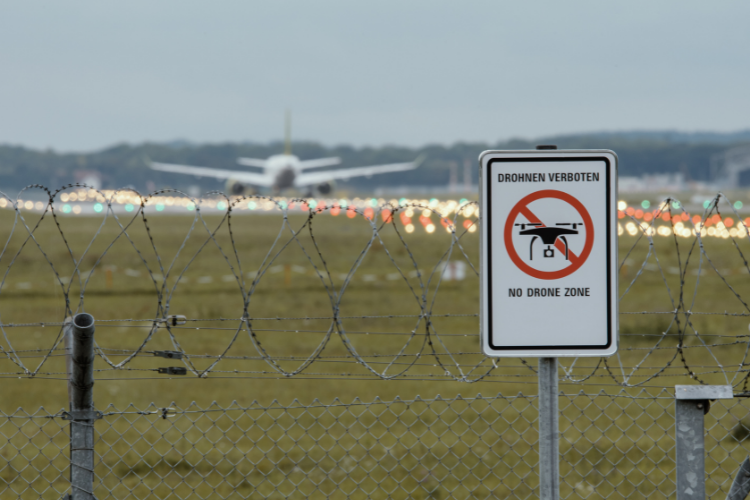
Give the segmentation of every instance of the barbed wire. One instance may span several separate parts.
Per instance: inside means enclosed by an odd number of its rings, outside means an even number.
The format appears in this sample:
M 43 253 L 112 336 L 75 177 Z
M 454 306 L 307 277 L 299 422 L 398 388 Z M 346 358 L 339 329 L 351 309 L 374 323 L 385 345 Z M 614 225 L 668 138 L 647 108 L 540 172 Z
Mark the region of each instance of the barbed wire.
M 1 354 L 16 370 L 2 370 L 0 377 L 52 377 L 65 373 L 43 368 L 49 361 L 64 357 L 65 318 L 86 310 L 95 315 L 100 332 L 116 331 L 137 345 L 125 349 L 109 335 L 97 335 L 96 354 L 103 364 L 97 371 L 134 373 L 160 371 L 147 365 L 164 352 L 151 345 L 169 343 L 171 358 L 181 361 L 186 373 L 201 378 L 235 375 L 245 377 L 353 377 L 439 379 L 465 383 L 515 379 L 536 373 L 530 361 L 488 359 L 478 352 L 478 299 L 450 307 L 441 301 L 442 290 L 462 280 L 455 294 L 475 293 L 478 287 L 477 232 L 479 212 L 476 202 L 415 203 L 402 200 L 346 202 L 338 200 L 281 199 L 256 195 L 231 198 L 214 191 L 199 199 L 168 188 L 144 196 L 132 189 L 102 192 L 83 184 L 70 184 L 53 191 L 39 184 L 25 188 L 15 200 L 0 192 L 1 218 L 0 237 L 7 238 L 0 250 L 0 297 L 22 296 L 40 300 L 55 297 L 60 316 L 23 315 L 12 305 L 0 305 Z M 620 352 L 609 359 L 573 359 L 561 361 L 561 381 L 572 384 L 608 380 L 622 387 L 646 386 L 659 378 L 685 376 L 704 384 L 707 377 L 748 391 L 750 335 L 723 331 L 724 326 L 707 325 L 708 331 L 700 331 L 694 317 L 740 320 L 750 315 L 750 307 L 742 295 L 750 268 L 740 243 L 748 237 L 747 223 L 723 193 L 716 194 L 699 215 L 691 215 L 677 198 L 667 197 L 652 211 L 620 210 L 618 232 L 629 245 L 619 264 L 621 318 L 651 317 L 655 324 L 622 327 Z M 284 274 L 284 293 L 322 290 L 325 298 L 305 309 L 304 304 L 290 304 L 285 315 L 254 314 L 250 307 L 268 292 L 264 287 L 274 274 Z M 244 228 L 235 223 L 236 214 L 250 206 L 263 207 L 264 213 L 280 216 L 276 228 L 262 224 L 271 244 L 251 248 L 259 256 L 249 260 Z M 199 286 L 221 282 L 220 291 L 238 296 L 233 317 L 200 317 L 195 297 L 186 303 L 183 298 L 205 293 Z M 376 306 L 384 300 L 417 309 L 410 314 L 358 314 L 347 312 L 349 291 L 362 285 L 387 287 L 368 291 L 368 301 Z M 99 298 L 136 293 L 150 302 L 153 313 L 123 318 L 98 312 Z M 125 247 L 140 269 L 125 268 L 125 276 L 148 288 L 126 291 L 99 286 L 102 274 L 109 281 L 118 264 L 109 264 L 110 253 L 118 257 Z M 170 201 L 191 211 L 178 219 L 187 223 L 186 233 L 169 242 L 173 255 L 168 257 L 159 238 L 165 230 L 158 217 L 178 217 L 173 213 L 157 213 Z M 84 222 L 67 227 L 68 220 L 83 221 L 77 213 L 59 213 L 60 198 L 74 192 L 94 206 L 85 221 L 94 229 L 89 239 L 80 239 Z M 276 353 L 279 334 L 320 337 L 307 354 Z M 226 269 L 220 279 L 193 276 L 192 268 L 208 253 Z M 711 301 L 698 296 L 701 283 L 711 279 L 709 294 L 726 293 L 738 310 L 710 310 Z M 10 276 L 19 266 L 26 274 L 51 271 L 54 285 L 41 290 Z M 31 348 L 19 336 L 22 329 L 52 328 L 56 335 L 43 347 Z M 428 245 L 434 261 L 428 265 L 412 239 L 418 223 L 440 245 Z M 198 353 L 186 332 L 209 332 L 217 353 Z M 363 373 L 307 372 L 313 364 L 355 364 Z M 640 295 L 657 291 L 665 303 L 654 303 L 655 310 L 644 309 Z M 400 345 L 360 345 L 358 339 L 367 338 L 399 338 Z M 226 363 L 261 362 L 268 369 L 227 368 Z M 727 268 L 731 249 L 744 279 L 736 283 L 735 268 Z M 355 222 L 364 238 L 360 240 L 341 232 Z M 371 269 L 366 261 L 374 251 L 386 265 Z M 248 340 L 255 354 L 238 354 L 238 344 Z M 304 275 L 305 286 L 290 287 L 291 274 Z M 293 265 L 283 257 L 293 249 L 301 259 Z M 725 247 L 707 249 L 707 240 L 722 242 Z M 368 326 L 349 327 L 345 322 L 365 320 Z M 724 217 L 719 206 L 727 204 L 733 217 Z M 345 216 L 337 226 L 329 222 L 334 215 Z M 349 262 L 349 271 L 339 272 L 342 263 Z M 339 253 L 330 253 L 331 241 Z M 46 201 L 28 202 L 35 196 Z

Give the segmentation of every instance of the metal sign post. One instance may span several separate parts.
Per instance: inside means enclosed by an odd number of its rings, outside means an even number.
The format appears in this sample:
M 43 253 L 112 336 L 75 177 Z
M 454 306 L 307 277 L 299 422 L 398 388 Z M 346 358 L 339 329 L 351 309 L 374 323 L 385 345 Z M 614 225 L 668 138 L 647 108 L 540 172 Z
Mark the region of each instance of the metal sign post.
M 557 357 L 608 356 L 616 353 L 618 344 L 617 299 L 617 157 L 611 150 L 558 150 L 553 146 L 544 146 L 535 151 L 485 151 L 480 157 L 480 244 L 481 282 L 480 325 L 482 350 L 486 355 L 496 357 L 539 357 L 539 465 L 540 499 L 551 500 L 559 499 L 559 441 Z

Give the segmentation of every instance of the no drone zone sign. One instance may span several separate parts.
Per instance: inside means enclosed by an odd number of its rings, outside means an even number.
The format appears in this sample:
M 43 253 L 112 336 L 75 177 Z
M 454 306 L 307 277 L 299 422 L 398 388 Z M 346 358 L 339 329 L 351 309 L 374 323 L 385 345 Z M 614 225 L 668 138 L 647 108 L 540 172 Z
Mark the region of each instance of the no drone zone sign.
M 612 151 L 586 150 L 550 150 L 529 151 L 486 151 L 480 156 L 481 264 L 481 293 L 480 322 L 482 347 L 485 354 L 497 357 L 609 356 L 617 352 L 617 234 L 616 207 L 617 157 Z

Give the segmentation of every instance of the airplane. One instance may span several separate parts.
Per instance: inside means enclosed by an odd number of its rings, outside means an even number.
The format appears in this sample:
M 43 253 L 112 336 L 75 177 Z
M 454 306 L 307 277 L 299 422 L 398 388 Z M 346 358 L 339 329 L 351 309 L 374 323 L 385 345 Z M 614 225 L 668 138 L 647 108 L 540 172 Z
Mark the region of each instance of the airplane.
M 329 195 L 335 190 L 336 180 L 344 180 L 357 177 L 412 170 L 418 167 L 424 160 L 423 156 L 408 162 L 339 169 L 316 172 L 311 170 L 340 164 L 340 158 L 336 157 L 302 160 L 291 154 L 290 121 L 288 112 L 286 118 L 285 150 L 283 154 L 274 155 L 264 159 L 237 157 L 237 163 L 244 166 L 260 168 L 262 172 L 249 172 L 148 161 L 149 165 L 153 170 L 226 180 L 226 194 L 239 196 L 244 195 L 250 186 L 271 190 L 275 193 L 294 188 L 304 192 L 308 197 L 312 196 L 314 190 L 323 195 Z

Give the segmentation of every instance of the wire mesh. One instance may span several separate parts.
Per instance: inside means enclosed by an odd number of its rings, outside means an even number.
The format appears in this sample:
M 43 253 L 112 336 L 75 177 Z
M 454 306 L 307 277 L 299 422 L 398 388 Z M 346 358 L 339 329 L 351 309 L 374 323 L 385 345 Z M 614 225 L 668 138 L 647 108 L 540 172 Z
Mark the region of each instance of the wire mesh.
M 109 407 L 95 424 L 96 439 L 95 494 L 97 499 L 320 498 L 537 498 L 537 396 L 479 396 L 471 397 L 332 403 L 212 406 L 124 408 Z M 674 397 L 670 390 L 560 394 L 561 498 L 673 498 L 675 493 Z M 21 411 L 2 416 L 0 455 L 0 497 L 60 499 L 69 489 L 67 420 L 41 409 L 32 414 Z M 740 398 L 714 403 L 706 418 L 706 482 L 708 498 L 725 498 L 738 467 L 750 450 L 749 400 Z

